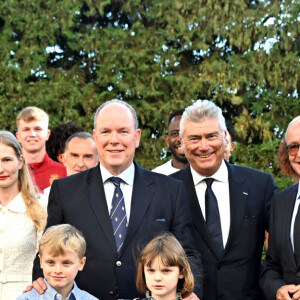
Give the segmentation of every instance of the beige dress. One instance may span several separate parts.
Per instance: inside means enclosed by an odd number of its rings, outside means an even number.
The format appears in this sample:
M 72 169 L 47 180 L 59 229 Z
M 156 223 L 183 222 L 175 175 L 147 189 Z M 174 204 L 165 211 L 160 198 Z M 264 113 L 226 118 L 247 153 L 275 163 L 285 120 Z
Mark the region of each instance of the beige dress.
M 15 300 L 23 291 L 27 285 L 31 283 L 33 261 L 37 253 L 38 237 L 39 234 L 37 229 L 32 222 L 27 216 L 25 206 L 20 193 L 6 206 L 2 206 L 0 203 L 0 300 Z

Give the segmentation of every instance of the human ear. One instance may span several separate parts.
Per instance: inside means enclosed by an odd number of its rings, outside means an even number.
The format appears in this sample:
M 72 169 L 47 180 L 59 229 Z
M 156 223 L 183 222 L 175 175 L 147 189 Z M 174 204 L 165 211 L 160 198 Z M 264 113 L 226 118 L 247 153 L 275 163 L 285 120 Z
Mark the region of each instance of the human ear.
M 78 270 L 81 271 L 83 270 L 86 260 L 86 257 L 83 257 L 80 262 L 80 264 Z

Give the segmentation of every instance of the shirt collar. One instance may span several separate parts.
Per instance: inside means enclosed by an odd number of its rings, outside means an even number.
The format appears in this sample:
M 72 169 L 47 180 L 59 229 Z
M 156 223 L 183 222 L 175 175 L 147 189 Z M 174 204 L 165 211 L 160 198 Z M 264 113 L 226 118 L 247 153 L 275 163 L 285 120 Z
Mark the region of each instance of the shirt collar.
M 133 163 L 129 166 L 129 167 L 117 176 L 118 177 L 122 179 L 126 184 L 133 186 L 134 176 L 135 171 L 135 167 Z M 104 183 L 110 178 L 115 176 L 109 172 L 104 166 L 100 164 L 100 169 L 102 177 L 103 183 Z
M 224 160 L 224 158 L 219 168 L 216 173 L 211 176 L 209 177 L 214 179 L 220 182 L 228 183 L 228 169 Z M 190 164 L 191 170 L 191 171 L 194 183 L 195 186 L 208 177 L 206 177 L 198 173 L 193 169 L 191 165 Z
M 46 152 L 44 157 L 42 161 L 37 163 L 32 163 L 28 164 L 30 168 L 34 170 L 40 168 L 48 162 L 49 158 L 48 154 L 46 153 L 48 152 Z
M 20 213 L 25 213 L 26 211 L 26 207 L 24 202 L 21 196 L 21 193 L 18 193 L 18 195 L 14 197 L 12 201 L 9 202 L 6 206 L 7 209 L 13 212 Z
M 296 200 L 300 201 L 300 182 L 298 185 L 298 190 Z
M 61 294 L 54 289 L 54 288 L 50 286 L 45 278 L 44 279 L 44 280 L 46 284 L 47 288 L 45 292 L 45 293 L 49 295 L 51 297 L 48 299 L 53 299 L 57 300 L 58 299 L 62 299 Z M 80 300 L 80 292 L 74 280 L 73 287 L 73 288 L 70 293 L 67 297 L 66 299 L 75 300 Z M 60 295 L 60 297 L 56 297 L 59 295 Z

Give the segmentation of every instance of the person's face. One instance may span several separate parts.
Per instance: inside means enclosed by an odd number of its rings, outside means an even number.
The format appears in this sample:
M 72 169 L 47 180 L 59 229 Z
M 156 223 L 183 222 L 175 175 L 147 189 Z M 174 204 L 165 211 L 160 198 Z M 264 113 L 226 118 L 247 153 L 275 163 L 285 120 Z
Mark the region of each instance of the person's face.
M 191 120 L 186 121 L 184 130 L 183 141 L 184 148 L 185 154 L 189 162 L 195 171 L 204 176 L 208 177 L 213 175 L 219 168 L 222 162 L 224 155 L 224 141 L 221 128 L 220 127 L 217 119 L 206 119 L 201 123 L 190 121 Z M 226 137 L 226 131 L 225 133 L 225 139 Z
M 47 121 L 43 120 L 35 120 L 28 122 L 23 121 L 25 120 L 20 120 L 18 124 L 18 130 L 16 134 L 16 136 L 18 140 L 21 144 L 24 151 L 27 152 L 31 153 L 38 152 L 45 148 L 45 144 L 49 137 L 50 133 L 47 126 L 48 126 Z
M 230 134 L 227 132 L 225 147 L 224 156 L 225 160 L 229 161 L 231 154 L 232 151 L 234 150 L 235 144 L 236 143 L 232 142 Z
M 99 113 L 96 120 L 96 127 L 93 132 L 96 145 L 98 152 L 100 163 L 109 171 L 114 175 L 118 175 L 130 166 L 134 158 L 135 150 L 139 145 L 141 133 L 139 129 L 135 130 L 133 117 L 129 109 L 123 105 L 115 103 L 105 106 Z
M 97 158 L 96 147 L 94 142 L 92 138 L 83 139 L 78 137 L 74 137 L 68 144 L 66 151 L 64 155 L 64 164 L 66 167 L 68 176 L 77 173 L 81 172 L 93 167 L 97 165 Z
M 45 278 L 49 284 L 51 286 L 62 295 L 67 295 L 72 289 L 74 280 L 78 272 L 82 270 L 84 266 L 86 259 L 84 256 L 81 260 L 77 253 L 73 249 L 69 249 L 62 255 L 54 256 L 45 248 L 40 256 L 40 263 Z
M 180 274 L 179 266 L 165 266 L 162 261 L 160 257 L 156 257 L 152 262 L 151 266 L 144 265 L 144 272 L 146 284 L 147 288 L 151 291 L 151 296 L 157 300 L 162 300 L 175 299 L 176 294 L 177 290 L 177 286 L 178 280 L 183 278 L 183 275 Z
M 187 160 L 184 153 L 183 149 L 181 145 L 181 142 L 179 134 L 179 126 L 182 115 L 178 115 L 173 118 L 170 123 L 168 129 L 168 136 L 167 134 L 165 138 L 168 146 L 170 150 L 172 155 L 172 159 L 174 159 L 181 163 L 187 163 Z
M 23 164 L 23 158 L 21 155 L 20 161 L 17 157 L 13 148 L 2 143 L 0 143 L 0 189 L 10 189 L 8 188 L 18 189 L 18 177 L 19 171 L 21 168 Z
M 296 144 L 295 145 L 300 144 L 300 123 L 294 123 L 289 129 L 287 133 L 287 143 L 288 147 L 290 145 Z M 298 149 L 298 151 L 296 155 L 290 155 L 289 153 L 289 159 L 291 166 L 297 174 L 299 177 L 300 175 L 300 149 Z

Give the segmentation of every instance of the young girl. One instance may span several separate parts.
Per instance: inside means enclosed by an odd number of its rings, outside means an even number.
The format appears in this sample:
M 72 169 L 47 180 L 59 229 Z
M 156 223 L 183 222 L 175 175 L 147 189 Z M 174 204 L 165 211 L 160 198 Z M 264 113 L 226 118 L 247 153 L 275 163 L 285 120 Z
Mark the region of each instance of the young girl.
M 165 233 L 150 241 L 146 247 L 142 251 L 139 258 L 138 263 L 136 283 L 138 291 L 141 293 L 146 293 L 147 299 L 164 300 L 178 300 L 188 296 L 193 292 L 194 286 L 194 278 L 185 253 L 181 245 L 175 237 L 169 233 Z

